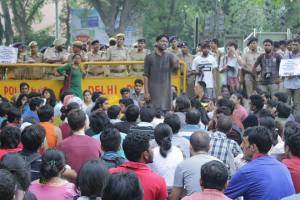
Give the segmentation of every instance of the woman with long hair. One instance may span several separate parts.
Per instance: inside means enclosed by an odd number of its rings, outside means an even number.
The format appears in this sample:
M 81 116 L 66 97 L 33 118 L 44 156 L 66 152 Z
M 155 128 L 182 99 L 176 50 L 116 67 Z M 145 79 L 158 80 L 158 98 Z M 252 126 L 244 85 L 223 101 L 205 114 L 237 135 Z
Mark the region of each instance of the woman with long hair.
M 54 108 L 56 104 L 56 96 L 53 90 L 49 88 L 45 88 L 42 93 L 43 98 L 46 99 L 46 104 L 48 104 Z
M 107 111 L 109 107 L 109 103 L 107 98 L 103 96 L 99 96 L 101 97 L 98 97 L 96 101 L 94 106 L 91 111 L 94 112 L 94 111 L 98 111 L 107 112 Z
M 232 115 L 233 122 L 235 122 L 240 128 L 244 129 L 242 122 L 247 118 L 248 114 L 247 110 L 243 107 L 243 98 L 242 94 L 238 93 L 233 93 L 230 98 L 234 105 L 234 109 Z
M 62 178 L 61 177 L 62 173 L 66 170 L 66 164 L 64 154 L 60 151 L 56 149 L 47 149 L 42 156 L 42 162 L 40 168 L 40 178 L 37 180 L 32 182 L 28 190 L 33 193 L 39 199 L 67 200 L 76 196 L 75 185 Z
M 173 145 L 172 144 L 172 135 L 173 135 L 171 127 L 168 124 L 162 123 L 157 126 L 156 127 L 154 131 L 154 136 L 155 140 L 158 145 L 158 147 L 153 148 L 153 162 L 152 166 L 154 171 L 158 174 L 162 176 L 165 180 L 169 189 L 173 186 L 175 170 L 178 164 L 184 159 L 182 151 L 177 147 Z
M 75 54 L 72 58 L 73 63 L 68 63 L 57 69 L 57 71 L 60 75 L 64 75 L 66 78 L 70 78 L 70 88 L 65 88 L 71 90 L 75 96 L 80 97 L 81 99 L 83 98 L 82 93 L 82 78 L 84 78 L 86 74 L 87 73 L 80 68 L 80 64 L 82 60 L 82 58 L 80 54 Z

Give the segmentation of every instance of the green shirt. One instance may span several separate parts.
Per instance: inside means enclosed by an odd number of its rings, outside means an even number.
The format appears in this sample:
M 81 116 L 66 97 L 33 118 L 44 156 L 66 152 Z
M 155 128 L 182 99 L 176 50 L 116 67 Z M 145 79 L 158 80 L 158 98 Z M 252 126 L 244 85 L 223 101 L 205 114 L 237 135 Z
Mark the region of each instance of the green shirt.
M 71 81 L 70 88 L 74 95 L 83 99 L 82 90 L 82 79 L 83 75 L 80 68 L 79 67 L 77 68 L 73 68 L 72 70 Z M 61 74 L 65 73 L 66 71 L 71 69 L 72 65 L 70 64 L 66 64 L 56 70 L 58 71 L 57 72 Z

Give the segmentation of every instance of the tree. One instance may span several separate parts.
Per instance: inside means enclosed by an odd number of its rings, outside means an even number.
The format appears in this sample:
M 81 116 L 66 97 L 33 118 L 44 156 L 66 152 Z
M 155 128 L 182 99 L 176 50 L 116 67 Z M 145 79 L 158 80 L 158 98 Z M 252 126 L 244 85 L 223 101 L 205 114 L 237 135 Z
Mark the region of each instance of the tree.
M 88 3 L 97 10 L 106 27 L 106 31 L 109 36 L 114 36 L 116 33 L 121 32 L 125 32 L 126 27 L 131 24 L 134 23 L 137 18 L 143 11 L 144 10 L 146 1 L 140 0 L 87 0 Z
M 13 43 L 13 38 L 14 34 L 12 26 L 10 13 L 9 11 L 8 0 L 2 0 L 1 3 L 2 10 L 3 14 L 2 16 L 4 20 L 4 29 L 5 45 L 8 45 Z
M 12 11 L 13 15 L 14 23 L 16 30 L 18 33 L 22 42 L 26 42 L 28 35 L 31 30 L 31 26 L 32 24 L 38 17 L 39 12 L 43 5 L 45 4 L 46 0 L 10 0 L 10 7 Z

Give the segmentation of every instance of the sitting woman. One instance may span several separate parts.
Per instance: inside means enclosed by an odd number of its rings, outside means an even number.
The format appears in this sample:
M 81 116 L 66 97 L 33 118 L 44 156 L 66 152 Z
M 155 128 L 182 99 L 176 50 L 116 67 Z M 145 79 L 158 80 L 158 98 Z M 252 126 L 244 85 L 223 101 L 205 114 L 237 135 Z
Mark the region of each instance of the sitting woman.
M 78 175 L 76 183 L 76 187 L 80 194 L 81 195 L 74 198 L 74 199 L 81 200 L 101 200 L 104 188 L 108 180 L 109 174 L 107 169 L 103 162 L 99 160 L 89 160 L 81 167 Z
M 62 173 L 66 170 L 66 165 L 64 156 L 62 152 L 58 150 L 54 149 L 47 149 L 42 156 L 42 161 L 40 169 L 40 179 L 32 182 L 29 188 L 30 192 L 34 193 L 38 200 L 39 199 L 64 200 L 72 198 L 77 194 L 75 190 L 75 185 L 61 178 Z
M 154 133 L 155 140 L 156 142 L 159 146 L 154 148 L 153 151 L 153 162 L 151 166 L 154 172 L 163 177 L 164 177 L 169 190 L 173 186 L 175 170 L 178 164 L 182 161 L 183 161 L 183 155 L 182 151 L 171 143 L 172 135 L 173 135 L 172 130 L 170 126 L 164 123 L 161 123 L 155 128 Z

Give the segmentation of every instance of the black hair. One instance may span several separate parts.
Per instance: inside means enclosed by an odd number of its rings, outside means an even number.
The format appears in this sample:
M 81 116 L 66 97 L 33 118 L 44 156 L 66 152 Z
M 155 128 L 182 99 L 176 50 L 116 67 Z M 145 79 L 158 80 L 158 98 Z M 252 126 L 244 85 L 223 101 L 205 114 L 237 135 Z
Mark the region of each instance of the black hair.
M 121 136 L 119 130 L 115 128 L 107 128 L 101 133 L 100 138 L 101 144 L 101 148 L 105 151 L 115 151 L 115 152 L 119 150 L 121 142 Z
M 189 124 L 195 125 L 199 124 L 201 117 L 201 113 L 196 109 L 190 109 L 186 114 L 186 123 Z
M 227 167 L 221 162 L 219 161 L 214 160 L 204 164 L 201 168 L 201 185 L 206 189 L 216 189 L 220 191 L 224 190 L 226 184 L 228 179 L 228 175 L 229 175 Z
M 300 44 L 300 38 L 295 38 L 291 41 L 293 42 L 297 42 L 296 43 Z
M 134 84 L 139 84 L 143 85 L 145 83 L 140 79 L 136 79 L 134 82 Z
M 12 123 L 13 122 L 21 120 L 21 111 L 15 107 L 13 106 L 11 106 L 10 109 L 7 114 L 7 118 L 8 122 Z
M 278 142 L 278 132 L 276 130 L 276 125 L 275 120 L 271 117 L 261 117 L 263 118 L 259 118 L 259 125 L 262 126 L 266 127 L 267 128 L 271 131 L 272 137 L 273 145 L 276 145 Z
M 177 134 L 179 131 L 181 127 L 181 124 L 179 116 L 173 113 L 170 113 L 166 115 L 164 119 L 164 123 L 169 125 L 171 127 L 173 134 Z
M 52 106 L 47 104 L 39 108 L 37 112 L 40 122 L 47 122 L 51 120 L 53 118 L 54 114 L 54 110 Z
M 142 122 L 152 122 L 155 116 L 155 111 L 154 107 L 150 106 L 143 106 L 140 111 L 140 118 Z
M 143 190 L 139 180 L 137 176 L 132 172 L 117 172 L 119 173 L 114 173 L 110 175 L 108 183 L 105 189 L 104 188 L 103 200 L 143 200 Z
M 216 107 L 221 107 L 223 106 L 229 108 L 231 113 L 230 112 L 230 116 L 233 112 L 234 110 L 234 105 L 232 101 L 228 99 L 222 98 L 223 99 L 219 99 L 216 104 L 218 106 Z
M 219 107 L 218 107 L 215 112 L 217 113 L 215 114 L 223 114 L 227 116 L 231 116 L 232 113 L 229 107 L 223 106 Z
M 116 105 L 113 105 L 109 107 L 107 111 L 107 116 L 108 114 L 109 119 L 117 119 L 119 115 L 121 110 L 120 106 Z
M 237 43 L 233 41 L 229 41 L 226 45 L 226 47 L 228 47 L 233 46 L 235 49 L 235 51 L 238 47 Z
M 271 43 L 269 44 L 273 45 L 273 41 L 270 39 L 265 39 L 263 42 L 263 44 L 267 43 Z
M 109 42 L 109 46 L 113 46 L 116 45 L 116 41 L 114 40 L 110 40 Z
M 17 185 L 15 180 L 13 176 L 8 170 L 4 169 L 0 169 L 0 199 L 3 200 L 12 200 L 15 194 L 16 185 Z
M 107 113 L 101 112 L 94 112 L 89 116 L 90 126 L 91 130 L 95 133 L 97 134 L 101 132 L 110 125 L 110 122 L 106 114 Z
M 278 99 L 278 101 L 284 102 L 282 103 L 287 103 L 288 102 L 288 98 L 289 98 L 287 93 L 283 92 L 278 92 L 273 95 Z
M 36 111 L 37 108 L 35 107 L 41 106 L 44 101 L 42 101 L 44 100 L 38 97 L 35 97 L 29 100 L 29 106 L 31 111 Z
M 25 86 L 29 87 L 28 88 L 28 91 L 30 87 L 28 83 L 24 82 L 22 82 L 23 83 L 20 83 L 19 87 L 21 92 L 21 88 Z
M 200 49 L 206 48 L 210 48 L 209 43 L 205 41 L 205 42 L 200 43 L 200 45 L 198 45 L 202 48 Z
M 206 83 L 203 81 L 198 81 L 197 84 L 203 88 L 203 91 L 206 91 Z
M 255 114 L 249 114 L 242 122 L 242 123 L 244 127 L 244 129 L 246 129 L 250 127 L 257 126 L 258 126 L 258 119 Z
M 272 112 L 270 110 L 266 109 L 262 109 L 257 113 L 258 117 L 258 118 L 267 117 L 273 117 L 272 114 Z
M 288 146 L 293 156 L 295 156 L 300 157 L 300 125 L 298 124 L 296 124 L 290 127 L 286 128 L 285 129 L 284 133 L 285 145 Z
M 29 93 L 28 96 L 29 99 L 36 98 L 41 98 L 41 93 L 32 91 L 32 92 Z
M 119 100 L 119 104 L 122 104 L 126 106 L 124 107 L 128 107 L 129 105 L 133 105 L 134 103 L 133 99 L 129 98 L 123 98 Z
M 76 181 L 76 187 L 80 192 L 81 196 L 85 196 L 89 198 L 91 200 L 96 200 L 97 197 L 102 197 L 103 191 L 105 187 L 108 180 L 109 175 L 108 170 L 103 161 L 99 160 L 89 160 L 81 166 Z
M 45 183 L 51 179 L 52 178 L 58 176 L 60 172 L 64 169 L 65 165 L 66 165 L 64 156 L 63 152 L 57 149 L 47 149 L 42 156 L 42 160 L 40 168 L 40 183 Z
M 210 138 L 207 132 L 205 131 L 198 131 L 193 133 L 190 138 L 190 143 L 194 151 L 199 151 L 203 150 L 208 152 L 210 147 Z
M 146 134 L 139 132 L 134 132 L 136 133 L 131 133 L 127 134 L 124 140 L 122 145 L 126 158 L 130 161 L 137 162 L 140 160 L 141 156 L 144 151 L 148 151 L 150 144 L 149 145 L 150 137 L 148 134 Z
M 86 115 L 83 111 L 79 109 L 75 109 L 75 110 L 70 111 L 67 116 L 68 122 L 69 125 L 72 131 L 77 131 L 84 128 L 85 126 L 86 119 Z
M 42 94 L 43 96 L 46 91 L 50 94 L 50 98 L 48 99 L 46 99 L 46 103 L 53 107 L 55 107 L 56 103 L 57 99 L 56 101 L 56 96 L 53 90 L 49 88 L 45 88 L 42 92 Z
M 96 100 L 103 94 L 100 92 L 93 92 L 92 95 L 92 101 L 95 102 L 96 102 Z
M 107 97 L 102 96 L 98 97 L 96 101 L 94 106 L 91 111 L 94 112 L 92 111 L 97 111 L 98 109 L 102 108 L 104 103 L 109 99 L 105 98 Z
M 160 147 L 159 150 L 162 157 L 167 157 L 168 152 L 171 148 L 172 144 L 171 142 L 172 138 L 172 131 L 171 127 L 168 124 L 162 123 L 158 125 L 157 125 L 154 130 L 154 136 L 155 140 L 159 146 Z
M 285 103 L 279 102 L 276 109 L 277 111 L 278 117 L 281 118 L 288 118 L 292 112 L 292 109 L 287 105 Z
M 129 105 L 126 110 L 125 113 L 125 117 L 128 122 L 136 122 L 137 118 L 138 120 L 139 114 L 139 107 L 133 104 L 134 105 Z
M 164 36 L 169 42 L 169 37 L 167 35 L 163 34 L 159 35 L 156 37 L 156 42 L 157 42 L 163 38 Z
M 11 173 L 14 177 L 17 183 L 18 188 L 26 192 L 30 184 L 30 171 L 26 162 L 21 156 L 15 153 L 7 153 L 1 158 L 0 165 L 0 169 L 5 169 L 11 172 Z
M 12 149 L 17 148 L 20 142 L 20 139 L 21 133 L 19 129 L 15 127 L 11 127 L 7 126 L 8 127 L 4 127 L 0 132 L 0 141 L 1 149 Z
M 19 95 L 16 101 L 15 105 L 17 108 L 21 108 L 23 105 L 22 104 L 22 100 L 25 96 L 26 97 L 28 98 L 28 94 L 24 93 L 23 93 Z
M 191 103 L 188 97 L 183 95 L 180 96 L 176 98 L 175 107 L 174 111 L 177 112 L 185 112 L 189 110 L 191 106 Z
M 244 99 L 244 98 L 242 94 L 237 92 L 234 92 L 233 95 L 235 95 L 240 102 L 240 106 L 241 104 L 243 107 L 244 103 L 243 101 Z
M 219 40 L 216 38 L 214 38 L 210 41 L 214 43 L 218 46 L 219 46 Z
M 278 41 L 274 41 L 273 44 L 274 48 L 280 48 L 280 42 Z
M 262 95 L 258 95 L 254 94 L 256 95 L 252 95 L 251 94 L 250 99 L 251 104 L 255 106 L 257 110 L 261 110 L 263 108 L 264 104 L 264 99 L 260 96 Z
M 61 111 L 61 117 L 60 117 L 63 122 L 67 116 L 69 112 L 75 109 L 80 109 L 80 108 L 79 104 L 75 102 L 73 102 L 69 103 L 66 107 L 64 106 L 62 107 L 60 111 Z
M 83 96 L 84 96 L 86 92 L 87 94 L 87 92 L 91 94 L 92 96 L 92 92 L 89 90 L 87 89 L 83 91 Z
M 248 140 L 250 144 L 254 144 L 257 146 L 259 153 L 268 153 L 272 146 L 273 142 L 271 132 L 266 127 L 262 126 L 255 126 L 257 127 L 253 127 L 253 131 L 249 132 L 247 136 L 247 134 L 245 131 L 244 136 L 244 137 L 248 137 Z
M 42 126 L 38 125 L 32 125 L 28 127 L 27 127 L 22 131 L 21 136 L 21 141 L 25 150 L 28 150 L 34 152 L 38 152 L 36 151 L 40 148 L 44 141 L 46 133 L 44 128 Z
M 7 115 L 10 110 L 12 106 L 9 102 L 1 102 L 0 105 L 0 117 L 5 117 L 3 116 Z
M 216 126 L 217 126 L 217 130 L 222 132 L 226 134 L 227 133 L 231 130 L 232 126 L 232 119 L 228 116 L 223 115 L 218 118 Z
M 120 94 L 123 95 L 125 93 L 130 93 L 130 89 L 126 87 L 120 89 Z

